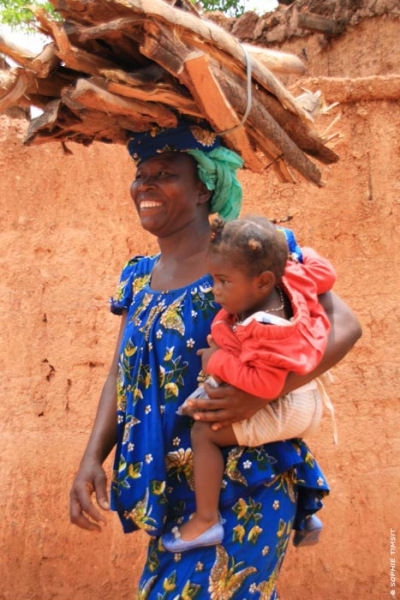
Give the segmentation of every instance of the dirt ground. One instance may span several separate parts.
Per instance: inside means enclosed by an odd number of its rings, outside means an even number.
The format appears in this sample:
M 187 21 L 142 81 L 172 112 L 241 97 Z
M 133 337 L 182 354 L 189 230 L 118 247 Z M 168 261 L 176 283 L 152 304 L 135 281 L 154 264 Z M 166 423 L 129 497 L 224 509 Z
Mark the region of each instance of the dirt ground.
M 0 459 L 1 515 L 0 553 L 3 566 L 0 587 L 0 600 L 133 600 L 144 554 L 145 539 L 140 535 L 123 536 L 117 517 L 110 514 L 105 531 L 99 535 L 80 531 L 68 522 L 68 491 L 85 445 L 113 350 L 119 319 L 108 313 L 107 298 L 113 294 L 122 264 L 133 254 L 153 252 L 155 243 L 140 231 L 128 194 L 133 167 L 123 148 L 96 145 L 85 149 L 71 144 L 72 156 L 55 144 L 31 148 L 22 147 L 23 124 L 0 118 L 0 165 L 2 230 L 0 234 L 1 366 L 2 374 L 0 424 L 3 447 Z M 320 545 L 304 549 L 290 548 L 278 587 L 284 600 L 376 600 L 389 597 L 390 529 L 399 534 L 399 356 L 399 326 L 400 142 L 400 117 L 398 101 L 364 99 L 339 106 L 341 137 L 334 146 L 342 158 L 339 164 L 322 168 L 326 185 L 320 190 L 307 183 L 279 184 L 271 171 L 264 176 L 243 172 L 244 210 L 279 218 L 293 213 L 292 227 L 302 245 L 311 245 L 331 259 L 340 275 L 335 290 L 348 302 L 361 321 L 364 335 L 353 351 L 334 371 L 336 383 L 330 388 L 339 432 L 339 445 L 334 447 L 330 421 L 327 415 L 318 433 L 309 442 L 332 488 L 321 515 L 325 528 Z

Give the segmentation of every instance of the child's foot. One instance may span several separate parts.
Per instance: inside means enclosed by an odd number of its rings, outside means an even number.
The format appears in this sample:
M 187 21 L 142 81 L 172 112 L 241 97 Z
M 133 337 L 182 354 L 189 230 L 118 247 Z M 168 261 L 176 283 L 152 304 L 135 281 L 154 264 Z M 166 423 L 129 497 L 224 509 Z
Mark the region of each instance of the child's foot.
M 315 515 L 311 515 L 310 517 L 306 518 L 305 525 L 304 529 L 295 531 L 293 539 L 293 545 L 297 547 L 302 546 L 309 546 L 314 545 L 318 543 L 320 534 L 323 527 L 321 520 Z
M 211 524 L 203 521 L 195 515 L 192 519 L 186 522 L 181 528 L 175 527 L 169 533 L 162 536 L 162 543 L 164 548 L 172 552 L 182 552 L 200 547 L 216 545 L 222 542 L 224 535 L 224 530 L 222 525 L 219 520 Z

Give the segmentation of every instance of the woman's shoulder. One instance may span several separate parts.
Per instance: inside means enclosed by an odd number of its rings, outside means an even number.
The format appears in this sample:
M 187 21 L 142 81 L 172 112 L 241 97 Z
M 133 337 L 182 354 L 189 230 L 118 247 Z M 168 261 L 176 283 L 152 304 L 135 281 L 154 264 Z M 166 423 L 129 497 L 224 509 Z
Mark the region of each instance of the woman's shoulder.
M 127 261 L 124 265 L 121 274 L 121 279 L 124 278 L 129 277 L 136 274 L 141 275 L 150 274 L 153 267 L 159 256 L 158 254 L 156 255 L 146 256 L 140 255 L 136 255 Z
M 121 272 L 118 286 L 115 294 L 110 300 L 110 304 L 111 312 L 117 314 L 121 314 L 123 309 L 128 309 L 132 301 L 133 296 L 139 289 L 145 285 L 150 278 L 151 272 L 155 262 L 158 258 L 158 255 L 148 256 L 136 255 L 125 263 Z

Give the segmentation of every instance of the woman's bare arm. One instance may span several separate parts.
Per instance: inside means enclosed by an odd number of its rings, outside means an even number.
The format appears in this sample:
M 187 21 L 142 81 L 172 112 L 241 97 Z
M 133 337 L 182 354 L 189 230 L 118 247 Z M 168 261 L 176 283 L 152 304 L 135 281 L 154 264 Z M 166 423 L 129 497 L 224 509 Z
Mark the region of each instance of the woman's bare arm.
M 316 369 L 307 375 L 298 375 L 291 372 L 287 379 L 282 393 L 284 394 L 294 390 L 315 378 L 336 364 L 349 352 L 361 335 L 361 327 L 356 317 L 345 303 L 333 292 L 329 292 L 320 297 L 321 303 L 326 311 L 331 324 L 331 328 L 326 351 L 322 360 Z M 225 384 L 217 388 L 206 387 L 210 399 L 197 399 L 189 400 L 190 410 L 196 420 L 206 421 L 213 423 L 213 429 L 217 430 L 238 421 L 249 418 L 265 405 L 266 399 L 250 395 L 243 391 Z
M 282 394 L 288 393 L 321 375 L 339 362 L 351 349 L 361 336 L 362 332 L 359 322 L 347 305 L 333 292 L 329 292 L 320 296 L 319 300 L 324 309 L 330 321 L 331 327 L 330 333 L 326 350 L 322 359 L 318 366 L 312 372 L 307 375 L 301 376 L 294 373 L 289 373 Z
M 121 324 L 116 347 L 110 370 L 102 391 L 92 431 L 77 474 L 73 483 L 70 494 L 70 518 L 72 523 L 83 529 L 97 531 L 101 530 L 100 523 L 106 521 L 92 500 L 92 494 L 95 494 L 97 503 L 104 511 L 109 509 L 107 486 L 107 478 L 102 465 L 116 443 L 117 423 L 117 402 L 116 398 L 118 359 L 119 349 L 126 320 L 126 313 L 124 313 Z

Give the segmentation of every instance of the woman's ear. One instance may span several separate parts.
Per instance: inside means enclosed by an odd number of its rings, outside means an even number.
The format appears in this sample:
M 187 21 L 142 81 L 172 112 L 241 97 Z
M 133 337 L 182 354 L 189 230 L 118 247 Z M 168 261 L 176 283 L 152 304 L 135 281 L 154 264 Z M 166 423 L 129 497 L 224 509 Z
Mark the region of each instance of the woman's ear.
M 203 204 L 208 203 L 211 197 L 213 192 L 212 190 L 208 190 L 206 186 L 203 182 L 199 181 L 198 184 L 198 202 L 199 204 Z
M 276 284 L 276 278 L 272 271 L 266 270 L 261 273 L 258 277 L 258 288 L 264 293 L 268 293 Z

